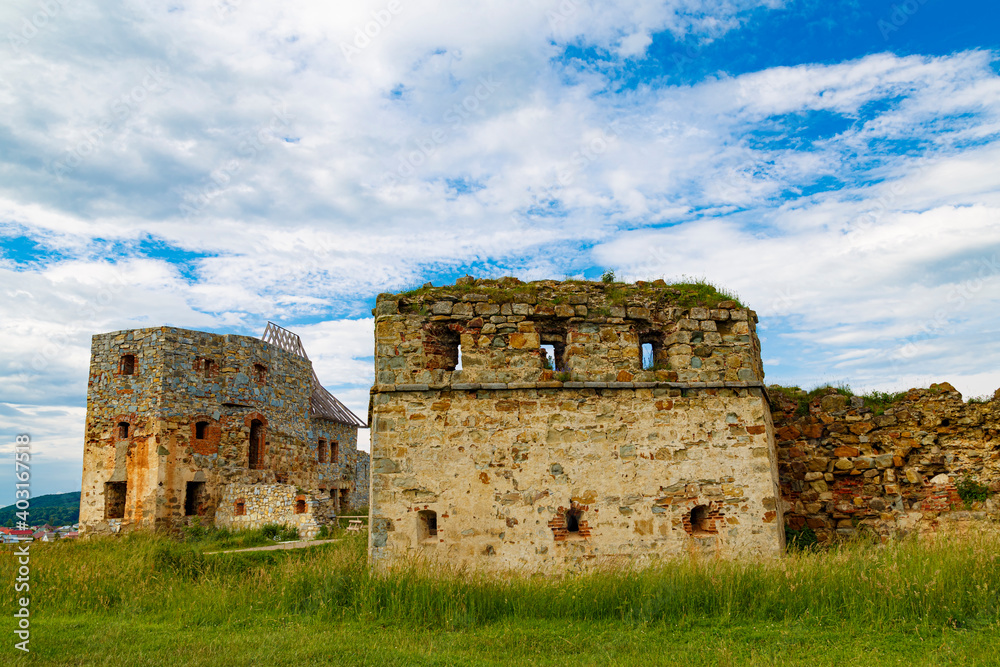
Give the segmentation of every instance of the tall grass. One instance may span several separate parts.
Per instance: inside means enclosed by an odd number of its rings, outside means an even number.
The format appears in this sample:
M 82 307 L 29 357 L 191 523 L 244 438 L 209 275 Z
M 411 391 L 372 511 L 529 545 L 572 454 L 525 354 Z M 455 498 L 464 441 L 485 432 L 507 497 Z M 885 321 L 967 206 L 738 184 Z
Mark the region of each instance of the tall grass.
M 762 562 L 677 559 L 640 571 L 624 569 L 557 578 L 460 572 L 417 561 L 388 571 L 372 572 L 366 563 L 364 537 L 303 550 L 207 555 L 186 545 L 149 535 L 32 546 L 32 606 L 35 616 L 72 616 L 86 613 L 198 625 L 240 625 L 304 615 L 452 629 L 516 619 L 612 620 L 635 624 L 705 620 L 716 622 L 785 621 L 795 619 L 863 626 L 976 626 L 1000 623 L 1000 537 L 982 534 L 963 538 L 940 538 L 932 543 L 902 542 L 879 547 L 854 543 L 821 553 L 802 553 Z M 14 577 L 15 559 L 3 558 L 0 575 L 10 582 Z M 3 613 L 13 613 L 11 594 L 0 605 Z

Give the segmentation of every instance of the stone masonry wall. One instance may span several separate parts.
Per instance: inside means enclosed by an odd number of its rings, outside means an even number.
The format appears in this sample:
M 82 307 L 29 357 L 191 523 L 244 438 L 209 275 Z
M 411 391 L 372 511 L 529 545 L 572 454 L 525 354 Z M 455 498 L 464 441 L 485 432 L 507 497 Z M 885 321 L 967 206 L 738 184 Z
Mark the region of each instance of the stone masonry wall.
M 598 283 L 542 281 L 525 285 L 512 278 L 422 291 L 410 296 L 380 295 L 377 302 L 376 367 L 378 385 L 493 383 L 548 381 L 555 379 L 602 381 L 755 381 L 763 377 L 758 340 L 755 333 L 756 314 L 731 301 L 720 301 L 714 308 L 676 305 L 677 293 L 659 282 L 635 286 L 605 285 Z M 565 367 L 546 370 L 540 348 L 545 343 L 564 347 Z M 642 370 L 639 346 L 651 342 L 657 359 L 655 369 Z M 453 370 L 456 357 L 447 351 L 461 345 L 462 370 Z
M 89 533 L 108 532 L 119 525 L 125 529 L 160 527 L 170 529 L 186 524 L 196 515 L 205 524 L 213 523 L 223 485 L 234 484 L 290 485 L 308 491 L 317 503 L 327 498 L 335 476 L 338 486 L 354 486 L 354 480 L 342 481 L 354 471 L 356 455 L 356 428 L 310 416 L 312 377 L 310 361 L 258 339 L 162 327 L 94 335 L 88 395 L 81 516 L 82 529 Z M 339 442 L 340 462 L 319 468 L 314 435 L 320 432 Z M 125 484 L 124 516 L 119 520 L 107 517 L 108 482 Z M 259 428 L 259 461 L 250 465 L 251 429 Z M 122 357 L 128 353 L 136 358 L 132 375 L 122 373 Z M 121 437 L 120 423 L 130 423 L 127 436 Z
M 607 561 L 646 561 L 691 550 L 728 556 L 776 556 L 783 547 L 773 434 L 764 392 L 754 313 L 728 300 L 704 305 L 684 304 L 684 296 L 659 282 L 633 285 L 546 281 L 525 285 L 514 279 L 467 281 L 455 286 L 425 289 L 409 295 L 380 295 L 376 309 L 376 381 L 372 396 L 371 555 L 379 563 L 416 553 L 476 567 L 552 571 L 590 568 Z M 644 369 L 640 346 L 651 344 L 656 365 Z M 553 345 L 555 368 L 547 367 L 543 345 Z
M 319 531 L 320 523 L 316 518 L 326 509 L 324 499 L 317 500 L 290 485 L 282 484 L 236 484 L 223 485 L 219 505 L 215 520 L 215 525 L 236 529 L 256 529 L 268 524 L 280 524 L 298 528 L 300 538 L 308 539 L 314 537 Z M 304 501 L 304 511 L 300 513 L 296 511 L 299 501 Z
M 797 399 L 773 388 L 770 392 L 779 458 L 779 470 L 786 525 L 795 531 L 810 526 L 822 543 L 864 532 L 886 539 L 910 533 L 934 530 L 944 523 L 952 525 L 1000 521 L 1000 510 L 995 497 L 969 507 L 957 495 L 956 484 L 965 476 L 1000 492 L 1000 391 L 988 403 L 966 403 L 950 384 L 940 383 L 925 389 L 914 389 L 882 411 L 866 407 L 862 398 L 839 395 L 834 389 L 812 400 L 805 415 L 801 413 Z

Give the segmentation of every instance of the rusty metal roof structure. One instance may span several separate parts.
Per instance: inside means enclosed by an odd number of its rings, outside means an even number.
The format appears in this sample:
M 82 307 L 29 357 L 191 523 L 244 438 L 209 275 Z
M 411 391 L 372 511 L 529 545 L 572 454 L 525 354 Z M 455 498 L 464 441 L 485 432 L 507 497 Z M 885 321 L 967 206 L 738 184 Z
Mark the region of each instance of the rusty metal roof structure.
M 312 370 L 311 416 L 318 417 L 366 429 L 368 425 L 346 407 L 335 397 L 321 385 L 314 370 Z M 269 321 L 261 338 L 266 342 L 274 345 L 285 351 L 309 360 L 299 335 Z

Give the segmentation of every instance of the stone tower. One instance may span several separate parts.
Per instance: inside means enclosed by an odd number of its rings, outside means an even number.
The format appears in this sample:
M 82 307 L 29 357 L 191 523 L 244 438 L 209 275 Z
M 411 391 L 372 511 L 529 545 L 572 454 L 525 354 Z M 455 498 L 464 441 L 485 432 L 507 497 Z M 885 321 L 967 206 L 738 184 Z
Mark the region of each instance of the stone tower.
M 467 278 L 452 286 L 379 296 L 375 310 L 376 382 L 372 390 L 371 559 L 382 564 L 414 554 L 477 567 L 545 571 L 590 568 L 606 562 L 645 561 L 693 550 L 730 557 L 775 556 L 784 548 L 774 443 L 753 312 L 714 293 L 703 297 L 662 283 L 608 284 L 577 281 L 524 283 L 510 278 L 493 281 Z
M 91 534 L 155 528 L 173 529 L 193 522 L 239 528 L 281 523 L 298 527 L 303 535 L 311 535 L 344 505 L 367 505 L 367 479 L 357 480 L 358 461 L 357 428 L 367 426 L 320 385 L 296 335 L 269 324 L 265 340 L 164 327 L 99 334 L 93 337 L 88 394 L 80 523 L 83 532 Z

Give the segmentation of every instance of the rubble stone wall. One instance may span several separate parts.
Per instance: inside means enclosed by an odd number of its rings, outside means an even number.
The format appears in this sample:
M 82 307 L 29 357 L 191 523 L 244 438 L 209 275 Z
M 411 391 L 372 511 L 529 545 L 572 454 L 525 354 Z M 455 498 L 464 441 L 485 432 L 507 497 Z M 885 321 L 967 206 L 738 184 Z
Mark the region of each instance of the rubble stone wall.
M 967 503 L 960 498 L 955 485 L 967 478 L 1000 492 L 1000 391 L 987 403 L 968 403 L 946 382 L 923 389 L 910 390 L 903 398 L 882 408 L 865 406 L 864 398 L 841 395 L 834 389 L 812 400 L 803 414 L 796 396 L 772 388 L 770 392 L 778 451 L 780 480 L 786 526 L 794 531 L 810 527 L 821 542 L 868 533 L 886 539 L 914 532 L 934 531 L 944 524 L 961 527 L 1000 521 L 1000 509 L 994 497 L 982 502 Z

